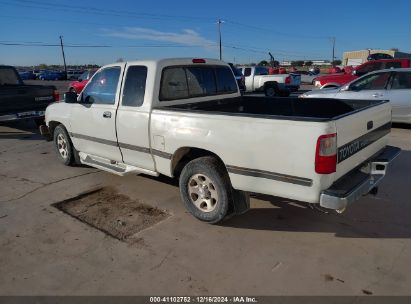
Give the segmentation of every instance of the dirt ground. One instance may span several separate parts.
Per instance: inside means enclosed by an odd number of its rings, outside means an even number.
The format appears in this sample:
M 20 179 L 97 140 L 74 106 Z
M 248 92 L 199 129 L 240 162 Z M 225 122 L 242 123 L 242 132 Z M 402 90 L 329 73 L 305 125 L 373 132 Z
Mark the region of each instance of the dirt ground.
M 366 196 L 341 215 L 326 214 L 311 209 L 305 204 L 274 197 L 254 196 L 251 200 L 252 209 L 246 214 L 232 218 L 220 225 L 207 225 L 196 220 L 184 209 L 175 180 L 162 177 L 132 176 L 120 177 L 88 167 L 66 167 L 58 162 L 52 143 L 43 141 L 30 122 L 0 126 L 0 295 L 277 295 L 411 295 L 411 218 L 411 129 L 400 126 L 393 129 L 390 143 L 402 147 L 403 151 L 392 165 L 377 196 Z M 113 203 L 137 202 L 161 210 L 161 221 L 131 235 L 138 241 L 130 243 L 119 240 L 79 219 L 82 207 L 71 216 L 54 205 L 75 198 L 88 191 L 110 187 L 121 199 Z M 129 207 L 122 213 L 118 211 L 108 216 L 113 222 L 128 220 Z M 93 212 L 101 213 L 105 203 L 90 206 Z
M 115 188 L 111 187 L 105 187 L 83 193 L 76 197 L 52 205 L 60 210 L 101 231 L 117 239 L 131 243 L 141 240 L 139 237 L 132 237 L 137 233 L 154 225 L 168 217 L 167 213 L 157 208 L 152 207 L 142 203 L 138 200 L 132 200 L 127 196 L 123 194 L 119 194 Z

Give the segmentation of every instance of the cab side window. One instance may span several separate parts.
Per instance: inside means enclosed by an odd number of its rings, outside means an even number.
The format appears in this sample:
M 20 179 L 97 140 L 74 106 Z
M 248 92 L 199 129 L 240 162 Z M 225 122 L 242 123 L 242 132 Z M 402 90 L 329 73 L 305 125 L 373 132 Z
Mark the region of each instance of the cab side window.
M 391 88 L 392 90 L 405 89 L 411 89 L 411 72 L 397 72 L 394 76 L 392 82 Z
M 244 76 L 247 77 L 251 75 L 251 68 L 245 68 L 244 71 Z
M 146 83 L 147 73 L 147 66 L 130 66 L 127 71 L 123 92 L 122 99 L 122 105 L 125 106 L 138 107 L 142 105 L 144 101 Z
M 101 104 L 114 105 L 116 98 L 117 87 L 119 80 L 121 69 L 118 65 L 118 67 L 109 67 L 102 70 L 97 73 L 83 91 L 81 99 L 83 103 Z
M 372 61 L 366 64 L 358 70 L 359 74 L 359 76 L 362 75 L 364 75 L 373 71 L 379 70 L 383 68 L 382 63 L 383 62 L 372 62 Z

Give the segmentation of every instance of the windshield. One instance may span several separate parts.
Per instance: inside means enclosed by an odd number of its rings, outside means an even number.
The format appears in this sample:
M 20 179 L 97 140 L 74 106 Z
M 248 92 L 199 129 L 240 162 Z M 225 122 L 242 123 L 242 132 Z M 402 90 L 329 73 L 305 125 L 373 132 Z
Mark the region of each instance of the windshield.
M 21 84 L 19 77 L 18 77 L 16 71 L 15 73 L 14 69 L 8 68 L 1 68 L 0 71 L 0 85 L 16 85 Z

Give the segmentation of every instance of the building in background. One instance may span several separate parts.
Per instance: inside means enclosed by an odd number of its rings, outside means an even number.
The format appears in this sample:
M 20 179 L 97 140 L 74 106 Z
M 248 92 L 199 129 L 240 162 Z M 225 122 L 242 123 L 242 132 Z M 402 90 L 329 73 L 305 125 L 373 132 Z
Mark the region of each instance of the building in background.
M 411 54 L 409 53 L 401 52 L 397 50 L 393 49 L 392 50 L 370 49 L 364 49 L 366 50 L 362 50 L 345 52 L 344 51 L 342 64 L 345 66 L 356 66 L 363 63 L 367 61 L 367 57 L 371 54 L 377 53 L 381 53 L 390 55 L 395 58 L 406 58 L 411 59 Z

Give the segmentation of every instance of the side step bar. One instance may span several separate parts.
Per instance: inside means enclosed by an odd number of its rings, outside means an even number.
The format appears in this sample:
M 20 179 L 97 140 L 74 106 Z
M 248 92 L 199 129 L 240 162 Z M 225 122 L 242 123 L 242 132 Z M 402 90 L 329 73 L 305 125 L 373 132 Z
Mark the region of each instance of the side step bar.
M 80 159 L 81 163 L 115 174 L 121 176 L 132 174 L 145 174 L 153 176 L 159 176 L 159 173 L 149 170 L 129 165 L 122 163 L 113 162 L 104 158 L 99 157 L 90 155 L 82 152 L 79 152 Z

